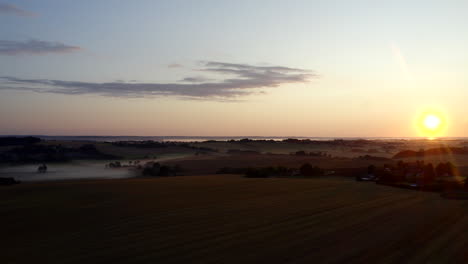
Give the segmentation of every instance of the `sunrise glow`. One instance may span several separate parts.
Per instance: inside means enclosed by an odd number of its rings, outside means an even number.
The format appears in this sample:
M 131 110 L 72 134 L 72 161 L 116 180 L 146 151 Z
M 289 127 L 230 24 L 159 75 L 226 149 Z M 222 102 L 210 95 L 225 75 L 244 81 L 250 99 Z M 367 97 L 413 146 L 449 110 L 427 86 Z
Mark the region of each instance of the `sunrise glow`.
M 431 111 L 425 111 L 420 114 L 415 123 L 419 134 L 419 136 L 430 138 L 432 138 L 444 136 L 447 128 L 447 120 L 446 115 L 439 111 L 429 110 Z
M 434 115 L 427 115 L 424 119 L 424 125 L 427 129 L 431 130 L 435 130 L 439 127 L 441 123 L 441 119 L 438 117 Z

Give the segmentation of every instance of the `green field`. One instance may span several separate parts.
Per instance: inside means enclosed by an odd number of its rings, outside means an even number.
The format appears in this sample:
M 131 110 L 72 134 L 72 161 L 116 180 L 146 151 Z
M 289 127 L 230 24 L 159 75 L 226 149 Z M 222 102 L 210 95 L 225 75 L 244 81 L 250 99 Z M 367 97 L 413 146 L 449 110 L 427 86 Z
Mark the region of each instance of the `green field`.
M 442 199 L 438 194 L 405 190 L 368 183 L 359 183 L 339 177 L 311 179 L 289 179 L 283 178 L 249 179 L 234 175 L 217 175 L 144 179 L 103 180 L 25 184 L 0 188 L 0 210 L 2 263 L 255 263 L 372 263 L 376 262 L 395 263 L 466 263 L 468 259 L 468 239 L 464 233 L 468 228 L 468 202 Z

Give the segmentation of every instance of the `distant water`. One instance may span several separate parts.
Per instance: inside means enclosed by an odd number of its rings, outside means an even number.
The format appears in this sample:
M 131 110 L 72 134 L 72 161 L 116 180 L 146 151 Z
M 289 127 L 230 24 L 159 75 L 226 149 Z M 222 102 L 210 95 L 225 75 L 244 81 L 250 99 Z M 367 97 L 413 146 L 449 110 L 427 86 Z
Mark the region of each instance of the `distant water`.
M 297 139 L 306 139 L 320 141 L 335 140 L 339 139 L 348 140 L 355 140 L 359 139 L 370 140 L 423 140 L 428 138 L 418 137 L 302 137 L 292 136 L 288 137 L 266 136 L 236 136 L 232 137 L 226 136 L 157 136 L 57 136 L 35 135 L 31 135 L 46 140 L 65 140 L 82 141 L 105 142 L 128 141 L 146 141 L 150 140 L 164 142 L 162 141 L 179 142 L 200 142 L 212 140 L 220 141 L 237 140 L 246 138 L 254 140 L 272 140 L 279 141 L 290 138 Z M 468 140 L 468 137 L 445 137 L 436 139 L 440 140 Z

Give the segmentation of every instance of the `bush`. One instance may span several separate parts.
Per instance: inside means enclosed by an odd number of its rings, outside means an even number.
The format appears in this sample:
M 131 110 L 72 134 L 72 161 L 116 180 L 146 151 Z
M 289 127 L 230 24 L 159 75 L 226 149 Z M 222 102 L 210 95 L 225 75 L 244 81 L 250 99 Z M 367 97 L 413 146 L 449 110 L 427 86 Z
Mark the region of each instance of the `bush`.
M 150 162 L 146 163 L 143 169 L 142 174 L 145 176 L 159 176 L 161 177 L 176 176 L 178 171 L 179 173 L 181 170 L 180 166 L 177 165 L 173 167 L 171 167 L 167 165 L 160 165 L 159 163 L 155 162 Z
M 217 174 L 246 174 L 248 169 L 246 168 L 239 168 L 223 167 L 224 168 L 220 168 L 216 173 Z
M 112 162 L 108 164 L 108 167 L 111 168 L 119 168 L 121 167 L 121 163 L 118 161 L 114 161 L 116 162 Z
M 267 169 L 263 168 L 248 168 L 245 175 L 248 178 L 266 178 L 270 176 L 267 171 Z
M 143 175 L 146 176 L 159 176 L 160 170 L 161 167 L 159 163 L 155 163 L 149 162 L 147 163 L 146 163 L 144 168 L 142 172 Z
M 287 176 L 291 176 L 294 170 L 292 169 L 281 166 L 273 167 L 269 166 L 271 167 L 259 168 L 252 168 L 242 169 L 245 170 L 245 176 L 249 178 L 261 178 L 274 177 Z
M 323 173 L 323 172 L 319 167 L 310 165 L 309 163 L 305 163 L 307 164 L 303 164 L 300 168 L 300 171 L 301 175 L 306 176 L 315 176 L 322 175 Z
M 171 168 L 168 166 L 164 165 L 160 167 L 159 174 L 158 176 L 164 176 L 162 177 L 172 176 L 173 174 Z

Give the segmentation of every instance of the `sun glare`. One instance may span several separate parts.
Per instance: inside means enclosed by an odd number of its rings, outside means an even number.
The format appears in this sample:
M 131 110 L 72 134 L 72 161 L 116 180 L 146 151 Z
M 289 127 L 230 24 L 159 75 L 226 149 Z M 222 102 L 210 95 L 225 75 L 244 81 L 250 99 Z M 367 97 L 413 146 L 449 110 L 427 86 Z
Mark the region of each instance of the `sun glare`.
M 439 112 L 431 111 L 429 112 L 424 112 L 420 114 L 416 122 L 420 136 L 431 138 L 442 136 L 445 130 L 447 124 L 444 115 Z
M 434 115 L 427 115 L 424 119 L 424 125 L 427 129 L 434 130 L 435 130 L 440 126 L 441 122 L 440 118 Z

